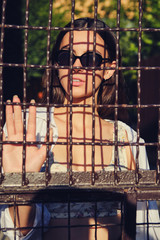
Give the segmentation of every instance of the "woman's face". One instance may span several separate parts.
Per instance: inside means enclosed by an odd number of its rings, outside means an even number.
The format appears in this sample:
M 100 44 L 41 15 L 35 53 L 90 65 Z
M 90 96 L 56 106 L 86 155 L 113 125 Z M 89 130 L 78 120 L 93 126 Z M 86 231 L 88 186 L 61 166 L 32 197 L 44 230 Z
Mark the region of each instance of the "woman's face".
M 73 69 L 72 91 L 73 101 L 74 102 L 79 102 L 85 99 L 90 99 L 93 95 L 93 72 L 92 70 L 78 69 Z M 94 37 L 94 32 L 92 31 L 73 31 L 73 54 L 76 56 L 80 56 L 87 52 L 87 51 L 92 52 L 94 47 L 93 41 Z M 59 69 L 59 79 L 66 93 L 66 98 L 68 98 L 69 100 L 71 81 L 70 83 L 71 70 L 67 69 Z M 104 58 L 108 58 L 108 52 L 105 50 L 104 45 L 104 41 L 100 36 L 99 34 L 96 34 L 96 50 L 95 52 L 99 54 Z M 95 73 L 95 91 L 97 91 L 106 72 L 107 71 L 101 70 L 96 70 Z M 61 42 L 59 51 L 60 50 L 70 50 L 70 34 L 69 32 L 64 35 L 64 36 Z M 73 67 L 82 67 L 81 61 L 78 57 L 74 62 Z M 107 62 L 104 66 L 109 66 Z

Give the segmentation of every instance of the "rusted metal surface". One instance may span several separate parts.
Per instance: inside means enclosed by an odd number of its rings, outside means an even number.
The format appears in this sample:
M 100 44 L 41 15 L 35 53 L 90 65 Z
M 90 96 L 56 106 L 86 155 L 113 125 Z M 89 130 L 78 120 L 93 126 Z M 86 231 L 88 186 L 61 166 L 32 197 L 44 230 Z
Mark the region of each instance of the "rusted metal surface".
M 130 186 L 144 186 L 142 187 L 148 186 L 152 187 L 156 187 L 160 186 L 156 183 L 156 171 L 154 170 L 145 170 L 143 171 L 139 171 L 139 180 L 138 184 L 135 184 L 135 171 L 131 171 L 117 172 L 117 179 L 118 177 L 117 183 L 115 183 L 114 176 L 114 172 L 112 171 L 107 171 L 109 172 L 104 171 L 96 172 L 95 177 L 95 183 L 93 187 L 101 186 L 99 187 L 113 187 L 117 188 L 120 186 L 122 186 L 130 188 Z M 73 179 L 72 186 L 81 187 L 87 187 L 92 185 L 91 180 L 91 173 L 89 172 L 73 172 Z M 3 181 L 0 187 L 0 189 L 4 187 L 13 187 L 15 184 L 17 188 L 22 186 L 22 185 L 20 181 L 21 175 L 22 177 L 21 173 L 7 173 L 4 177 Z M 50 175 L 50 179 L 48 185 L 49 186 L 69 186 L 68 181 L 69 175 L 66 171 L 66 173 L 54 173 Z M 44 183 L 45 174 L 43 173 L 26 173 L 26 174 L 28 181 L 28 186 L 33 186 L 38 187 L 45 186 Z
M 81 30 L 81 28 L 74 28 L 74 21 L 75 1 L 72 0 L 71 11 L 71 28 L 51 27 L 52 15 L 52 0 L 49 0 L 49 10 L 48 25 L 45 27 L 29 26 L 29 0 L 26 0 L 25 25 L 14 25 L 5 23 L 5 16 L 6 0 L 3 0 L 2 9 L 2 18 L 0 26 L 1 30 L 0 47 L 0 184 L 0 204 L 13 204 L 13 205 L 33 203 L 64 202 L 68 202 L 68 239 L 70 239 L 70 202 L 83 201 L 93 202 L 104 201 L 120 201 L 123 205 L 122 213 L 123 217 L 122 226 L 122 239 L 135 239 L 136 227 L 136 205 L 138 200 L 160 200 L 160 115 L 158 121 L 159 127 L 158 138 L 156 142 L 140 143 L 140 130 L 141 118 L 140 111 L 144 108 L 155 108 L 160 109 L 160 104 L 141 104 L 141 89 L 140 85 L 141 79 L 141 71 L 160 70 L 160 66 L 142 66 L 141 58 L 142 42 L 142 32 L 160 32 L 160 28 L 142 28 L 142 7 L 143 1 L 139 0 L 139 20 L 137 28 L 120 28 L 121 1 L 117 0 L 117 23 L 115 28 L 108 28 L 108 31 L 116 32 L 116 87 L 115 104 L 105 106 L 114 108 L 115 114 L 115 143 L 106 143 L 103 145 L 115 145 L 115 170 L 111 172 L 100 171 L 95 173 L 94 164 L 94 158 L 95 146 L 102 143 L 95 143 L 95 81 L 95 67 L 81 67 L 81 69 L 92 70 L 93 82 L 93 100 L 91 105 L 76 105 L 72 106 L 72 73 L 73 67 L 72 63 L 73 43 L 73 29 Z M 65 68 L 71 69 L 70 104 L 50 104 L 49 85 L 49 80 L 47 83 L 47 103 L 43 104 L 35 103 L 34 106 L 43 106 L 47 107 L 47 129 L 49 129 L 49 109 L 51 106 L 66 107 L 70 108 L 69 124 L 70 128 L 70 132 L 69 143 L 56 143 L 59 144 L 69 144 L 69 170 L 65 173 L 56 173 L 50 174 L 49 169 L 49 146 L 54 143 L 49 142 L 49 131 L 47 131 L 47 140 L 46 142 L 47 148 L 46 169 L 44 173 L 26 173 L 25 168 L 26 144 L 26 108 L 31 104 L 26 102 L 27 69 L 32 69 L 36 68 L 43 69 L 47 69 L 48 79 L 50 79 L 52 68 L 60 69 L 64 67 L 52 66 L 49 59 L 51 48 L 51 31 L 58 30 L 67 30 L 71 30 L 70 49 L 71 53 L 70 66 Z M 2 138 L 3 126 L 3 106 L 10 103 L 3 103 L 3 67 L 19 68 L 23 68 L 23 102 L 19 104 L 22 106 L 24 113 L 24 127 L 23 148 L 23 166 L 22 173 L 18 173 L 2 174 L 2 152 L 3 142 Z M 131 171 L 119 172 L 117 168 L 118 160 L 118 145 L 128 145 L 125 143 L 118 143 L 118 108 L 137 109 L 137 138 L 136 142 L 129 144 L 137 147 L 136 164 L 136 171 Z M 72 142 L 72 108 L 77 106 L 82 107 L 92 107 L 92 143 L 86 143 Z M 24 29 L 24 63 L 3 63 L 4 38 L 5 29 Z M 118 103 L 118 70 L 138 70 L 137 87 L 137 104 L 122 105 Z M 119 58 L 119 44 L 120 32 L 129 32 L 138 32 L 138 64 L 134 67 L 127 67 L 119 66 L 118 60 Z M 47 31 L 47 49 L 46 54 L 47 58 L 46 65 L 36 65 L 27 63 L 28 44 L 28 30 L 38 31 L 37 30 Z M 92 172 L 72 172 L 72 145 L 91 145 L 92 149 Z M 157 165 L 157 170 L 139 170 L 139 161 L 138 163 L 139 147 L 142 146 L 156 146 L 158 150 Z M 94 28 L 88 28 L 85 30 L 94 30 L 94 40 L 95 40 L 96 32 L 97 11 L 98 1 L 94 0 Z M 96 203 L 95 205 L 95 223 L 96 221 Z M 94 41 L 94 53 L 95 51 L 96 41 Z M 97 239 L 96 229 L 95 231 L 95 240 Z M 96 69 L 102 69 L 98 66 Z M 7 140 L 5 143 L 11 143 Z M 33 142 L 39 144 L 42 142 Z
M 28 184 L 26 186 L 22 186 L 21 179 L 22 175 L 17 173 L 6 174 L 2 183 L 0 187 L 0 192 L 3 194 L 9 192 L 13 194 L 15 193 L 17 194 L 23 192 L 25 193 L 30 192 L 34 192 L 46 189 L 54 192 L 54 191 L 58 189 L 67 191 L 82 190 L 88 191 L 89 189 L 94 190 L 105 192 L 110 191 L 114 191 L 112 192 L 117 193 L 126 194 L 132 187 L 137 194 L 139 200 L 145 196 L 148 190 L 149 193 L 148 198 L 146 197 L 147 200 L 156 199 L 160 198 L 160 188 L 158 184 L 157 186 L 156 179 L 156 170 L 150 170 L 146 171 L 139 171 L 139 183 L 136 185 L 135 172 L 136 171 L 120 172 L 117 173 L 118 182 L 115 184 L 114 172 L 104 172 L 96 173 L 95 181 L 94 186 L 91 182 L 91 173 L 87 172 L 82 173 L 78 172 L 77 173 L 73 172 L 72 185 L 68 185 L 69 179 L 69 173 L 55 173 L 51 175 L 47 188 L 45 182 L 45 173 L 26 173 L 26 176 Z

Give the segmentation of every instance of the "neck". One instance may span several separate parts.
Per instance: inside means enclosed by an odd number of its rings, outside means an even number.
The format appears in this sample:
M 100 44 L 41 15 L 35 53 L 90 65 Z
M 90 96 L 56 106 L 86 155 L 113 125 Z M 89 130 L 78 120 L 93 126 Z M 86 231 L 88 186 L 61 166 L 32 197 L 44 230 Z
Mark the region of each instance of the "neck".
M 85 124 L 86 128 L 88 126 L 92 127 L 93 115 L 95 112 L 95 118 L 98 119 L 99 117 L 97 110 L 97 107 L 95 107 L 95 111 L 93 112 L 92 104 L 92 99 L 90 98 L 91 99 L 86 99 L 82 100 L 82 99 L 78 101 L 73 101 L 71 109 L 70 107 L 63 107 L 56 109 L 56 113 L 62 117 L 63 118 L 64 116 L 64 120 L 67 117 L 69 121 L 70 117 L 70 113 L 72 112 L 72 123 L 73 125 L 77 125 L 79 128 L 84 127 Z M 64 104 L 70 104 L 70 103 L 66 98 Z M 91 105 L 88 107 L 86 107 L 86 105 Z

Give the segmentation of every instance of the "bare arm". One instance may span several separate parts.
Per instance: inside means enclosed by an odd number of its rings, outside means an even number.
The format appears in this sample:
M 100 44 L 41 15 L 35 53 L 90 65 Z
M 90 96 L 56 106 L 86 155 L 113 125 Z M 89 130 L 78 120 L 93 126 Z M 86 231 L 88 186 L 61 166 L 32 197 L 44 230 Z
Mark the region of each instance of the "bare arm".
M 128 169 L 131 170 L 135 170 L 135 159 L 134 159 L 132 151 L 130 145 L 126 146 L 125 146 L 127 158 Z M 126 132 L 125 141 L 125 142 L 129 143 L 128 136 L 126 131 L 124 132 Z
M 3 140 L 14 141 L 23 141 L 23 124 L 21 106 L 17 105 L 11 106 L 13 105 L 6 105 L 6 124 L 8 135 L 7 139 L 4 133 Z M 14 172 L 22 172 L 22 152 L 23 148 L 22 144 L 12 145 L 14 144 L 4 144 L 3 149 L 3 168 L 5 173 Z M 46 156 L 46 147 L 44 144 L 39 150 L 36 145 L 27 146 L 26 144 L 26 172 L 39 172 L 45 160 Z M 35 206 L 28 205 L 22 206 L 16 206 L 16 227 L 32 227 L 34 222 L 35 214 Z M 29 115 L 27 132 L 26 139 L 28 141 L 36 141 L 36 106 L 29 106 Z M 14 208 L 10 207 L 9 209 L 11 217 L 14 223 Z M 21 103 L 18 97 L 14 95 L 13 100 L 14 103 Z M 30 231 L 27 229 L 21 232 L 25 235 Z M 33 99 L 31 103 L 34 103 Z
M 25 236 L 30 230 L 28 227 L 32 227 L 34 223 L 35 215 L 35 205 L 30 206 L 28 205 L 25 205 L 21 206 L 17 206 L 15 210 L 14 207 L 9 207 L 10 216 L 11 216 L 13 223 L 14 221 L 14 211 L 16 211 L 16 227 L 20 228 L 18 227 L 23 228 L 25 229 L 22 229 L 21 230 L 22 234 Z M 27 227 L 29 229 L 26 229 L 24 228 Z

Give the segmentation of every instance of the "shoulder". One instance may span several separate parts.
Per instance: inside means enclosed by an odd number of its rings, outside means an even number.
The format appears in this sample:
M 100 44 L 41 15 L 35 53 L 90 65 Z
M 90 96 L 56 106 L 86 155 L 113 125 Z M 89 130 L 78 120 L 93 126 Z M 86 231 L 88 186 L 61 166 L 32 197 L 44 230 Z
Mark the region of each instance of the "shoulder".
M 139 138 L 139 142 L 137 136 L 138 136 L 136 131 L 134 130 L 129 126 L 125 123 L 121 121 L 117 121 L 117 125 L 116 122 L 115 121 L 111 121 L 106 119 L 106 121 L 109 121 L 113 123 L 115 127 L 117 126 L 118 130 L 118 134 L 122 133 L 126 132 L 125 133 L 127 140 L 130 144 L 130 146 L 134 159 L 139 161 L 139 168 L 142 169 L 149 169 L 148 158 L 147 159 L 146 149 L 144 143 L 145 143 L 143 139 L 141 138 Z M 138 148 L 137 147 L 137 143 L 141 143 Z M 137 151 L 140 153 L 137 155 Z M 137 157 L 138 156 L 138 160 Z
M 114 124 L 114 130 L 117 126 L 118 134 L 125 135 L 123 134 L 127 135 L 127 137 L 128 141 L 134 143 L 132 142 L 137 142 L 137 132 L 135 130 L 125 123 L 119 120 L 117 121 L 117 125 L 115 121 L 106 119 L 104 120 L 110 122 L 113 124 Z M 140 138 L 140 142 L 144 142 L 144 140 Z
M 118 130 L 122 131 L 122 130 L 126 132 L 127 136 L 129 142 L 136 142 L 137 140 L 137 132 L 135 130 L 125 123 L 121 121 L 118 121 Z

